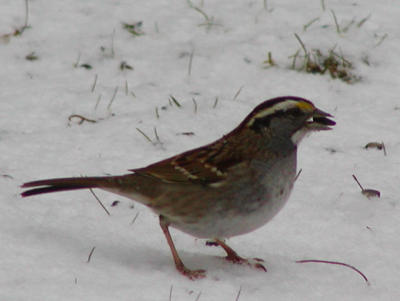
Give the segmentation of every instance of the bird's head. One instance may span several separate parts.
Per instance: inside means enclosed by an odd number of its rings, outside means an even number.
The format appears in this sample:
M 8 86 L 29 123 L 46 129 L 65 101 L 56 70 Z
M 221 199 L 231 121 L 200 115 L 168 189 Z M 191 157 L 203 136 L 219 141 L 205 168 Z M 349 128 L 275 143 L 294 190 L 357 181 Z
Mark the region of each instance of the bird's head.
M 289 137 L 296 146 L 305 135 L 313 131 L 330 130 L 332 126 L 337 123 L 327 117 L 333 117 L 333 116 L 315 107 L 313 103 L 303 98 L 291 96 L 285 96 L 268 100 L 257 106 L 245 119 L 238 128 L 247 129 L 254 131 L 261 134 L 265 134 L 271 137 Z

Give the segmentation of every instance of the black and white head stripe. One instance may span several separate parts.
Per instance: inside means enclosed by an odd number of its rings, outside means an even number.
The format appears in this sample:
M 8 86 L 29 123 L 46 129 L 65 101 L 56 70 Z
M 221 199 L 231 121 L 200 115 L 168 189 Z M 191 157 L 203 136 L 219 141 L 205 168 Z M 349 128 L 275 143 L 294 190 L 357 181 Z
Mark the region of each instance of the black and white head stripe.
M 258 128 L 257 124 L 261 122 L 266 125 L 272 116 L 276 117 L 282 114 L 286 114 L 290 113 L 294 115 L 311 115 L 316 109 L 314 105 L 309 101 L 305 99 L 299 97 L 289 96 L 283 97 L 278 97 L 262 103 L 255 108 L 248 116 L 243 122 L 242 124 L 250 128 Z

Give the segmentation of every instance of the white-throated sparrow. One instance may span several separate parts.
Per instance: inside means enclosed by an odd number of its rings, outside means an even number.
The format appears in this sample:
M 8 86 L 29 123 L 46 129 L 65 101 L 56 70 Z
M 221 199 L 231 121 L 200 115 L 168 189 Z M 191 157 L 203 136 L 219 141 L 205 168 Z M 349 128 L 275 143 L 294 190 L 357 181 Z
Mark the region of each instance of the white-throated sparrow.
M 167 227 L 171 226 L 199 238 L 212 239 L 227 252 L 227 259 L 233 262 L 249 264 L 257 268 L 266 270 L 258 258 L 253 263 L 239 256 L 225 243 L 223 239 L 253 231 L 266 223 L 279 212 L 286 202 L 292 189 L 296 175 L 297 145 L 306 134 L 313 131 L 328 130 L 336 123 L 328 118 L 332 115 L 318 109 L 309 101 L 300 97 L 286 96 L 266 101 L 257 106 L 233 131 L 212 143 L 183 153 L 142 168 L 129 170 L 133 173 L 118 176 L 61 178 L 35 181 L 22 184 L 23 188 L 37 187 L 21 193 L 25 197 L 43 193 L 90 188 L 98 188 L 121 195 L 146 205 L 160 216 L 160 224 L 172 253 L 177 270 L 191 279 L 204 277 L 205 270 L 191 270 L 185 267 L 176 250 Z

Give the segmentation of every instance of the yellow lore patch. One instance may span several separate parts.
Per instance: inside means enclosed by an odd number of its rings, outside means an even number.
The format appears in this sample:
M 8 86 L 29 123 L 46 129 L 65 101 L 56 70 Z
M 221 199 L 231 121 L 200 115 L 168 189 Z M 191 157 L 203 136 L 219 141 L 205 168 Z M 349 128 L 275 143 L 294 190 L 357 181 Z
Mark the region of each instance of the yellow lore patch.
M 297 102 L 297 107 L 301 110 L 305 112 L 311 112 L 315 110 L 315 107 L 311 104 L 307 102 L 302 101 L 298 101 L 300 102 Z

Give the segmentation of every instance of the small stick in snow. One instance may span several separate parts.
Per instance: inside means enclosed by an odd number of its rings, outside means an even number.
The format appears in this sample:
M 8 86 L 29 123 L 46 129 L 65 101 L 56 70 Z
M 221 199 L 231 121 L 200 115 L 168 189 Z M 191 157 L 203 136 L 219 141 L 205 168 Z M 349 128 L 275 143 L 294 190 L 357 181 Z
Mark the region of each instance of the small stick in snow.
M 98 121 L 91 119 L 90 119 L 78 114 L 73 114 L 69 116 L 68 119 L 71 122 L 73 118 L 78 118 L 81 120 L 78 123 L 79 125 L 83 123 L 84 121 L 92 123 L 96 123 Z
M 88 263 L 89 263 L 93 254 L 96 247 L 94 246 L 91 250 L 88 257 L 87 262 Z
M 239 290 L 235 299 L 235 301 L 238 301 L 241 293 L 242 287 L 240 286 Z
M 25 0 L 25 20 L 24 25 L 22 31 L 26 29 L 28 27 L 29 13 L 29 5 L 28 0 Z
M 139 212 L 137 212 L 135 216 L 131 222 L 130 225 L 133 225 L 138 217 L 139 216 Z
M 360 28 L 366 21 L 370 19 L 371 15 L 370 13 L 368 16 L 362 19 L 362 20 L 357 23 L 357 27 L 358 27 Z
M 320 18 L 318 17 L 313 19 L 303 26 L 303 31 L 307 31 L 308 27 L 309 27 L 314 23 L 320 20 Z
M 367 198 L 376 197 L 380 198 L 380 191 L 372 189 L 364 189 L 363 187 L 358 180 L 354 174 L 352 176 L 357 183 L 361 189 L 361 193 L 367 197 Z
M 341 32 L 340 26 L 339 26 L 337 18 L 335 13 L 332 9 L 331 11 L 335 24 L 337 33 L 340 34 Z
M 147 140 L 151 143 L 154 144 L 153 142 L 149 137 L 149 136 L 144 133 L 141 129 L 137 128 L 136 129 L 137 131 L 143 135 L 146 139 Z
M 194 113 L 197 113 L 197 103 L 195 99 L 196 98 L 192 98 L 192 100 L 194 104 Z
M 379 143 L 380 142 L 370 142 L 366 144 L 364 148 L 367 149 L 371 148 L 375 148 L 379 150 L 383 150 L 384 154 L 385 157 L 387 155 L 385 146 L 383 142 Z
M 102 203 L 95 193 L 94 193 L 93 189 L 89 188 L 89 190 L 95 198 L 97 201 L 109 216 L 111 215 L 110 213 Z
M 294 182 L 296 182 L 300 175 L 302 171 L 302 170 L 301 168 L 295 177 Z
M 321 6 L 323 11 L 325 11 L 326 8 L 324 0 L 321 0 Z
M 188 76 L 190 76 L 191 75 L 192 65 L 194 53 L 194 49 L 193 49 L 190 54 L 189 58 L 188 71 Z
M 360 270 L 353 266 L 342 262 L 333 261 L 321 260 L 316 260 L 310 259 L 308 260 L 299 260 L 295 262 L 298 263 L 324 263 L 328 264 L 339 265 L 347 267 L 355 271 L 364 279 L 368 286 L 370 284 L 368 279 Z
M 381 45 L 386 38 L 387 38 L 388 34 L 386 32 L 380 39 L 378 42 L 375 46 L 375 48 Z
M 177 133 L 177 135 L 179 135 L 192 136 L 196 134 L 193 132 L 180 132 L 182 133 Z
M 195 301 L 199 301 L 200 297 L 202 293 L 203 292 L 199 292 L 199 293 L 196 298 Z
M 91 88 L 91 92 L 93 93 L 95 89 L 97 83 L 98 75 L 99 74 L 95 74 L 94 82 L 93 83 Z
M 178 101 L 173 95 L 170 95 L 170 99 L 169 99 L 170 101 L 170 103 L 172 106 L 171 99 L 172 101 L 177 107 L 181 108 L 182 106 Z
M 233 99 L 234 100 L 236 100 L 239 95 L 241 92 L 244 86 L 241 86 L 234 96 Z
M 95 108 L 93 109 L 97 110 L 97 108 L 100 102 L 102 94 L 101 96 L 101 93 L 98 97 L 97 102 L 96 100 Z
M 218 99 L 218 95 L 215 99 L 215 101 L 213 105 L 213 109 L 215 109 L 218 103 L 219 97 Z
M 114 44 L 114 40 L 116 31 L 114 27 L 111 39 L 111 57 L 113 58 L 115 57 Z
M 77 68 L 79 64 L 81 56 L 81 54 L 79 51 L 77 59 L 75 63 L 75 64 L 72 65 L 76 68 Z
M 263 0 L 263 6 L 264 10 L 268 10 L 268 7 L 267 0 Z
M 114 90 L 114 92 L 110 101 L 107 107 L 108 110 L 112 109 L 111 108 L 111 106 L 117 94 L 119 87 L 117 86 Z
M 158 133 L 156 127 L 154 127 L 154 131 L 155 137 L 157 141 L 157 143 L 162 144 L 162 143 L 158 135 Z
M 304 43 L 303 42 L 300 38 L 298 34 L 296 33 L 294 33 L 295 38 L 297 39 L 303 50 L 304 51 L 304 55 L 307 57 L 309 54 L 306 48 Z
M 125 95 L 128 96 L 129 90 L 128 86 L 128 82 L 126 79 L 125 84 Z
M 173 285 L 171 285 L 170 290 L 169 297 L 169 301 L 173 300 L 172 299 L 172 295 Z

